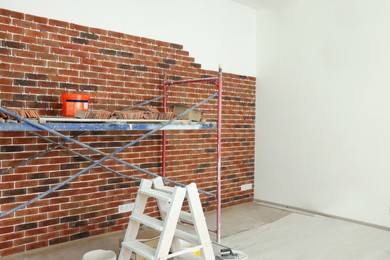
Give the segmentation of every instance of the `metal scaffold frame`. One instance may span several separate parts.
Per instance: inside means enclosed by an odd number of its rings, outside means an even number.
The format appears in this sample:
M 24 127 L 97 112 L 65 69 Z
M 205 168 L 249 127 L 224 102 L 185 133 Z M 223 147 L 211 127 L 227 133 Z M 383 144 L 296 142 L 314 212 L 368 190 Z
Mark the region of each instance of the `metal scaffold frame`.
M 4 113 L 23 123 L 0 123 L 0 131 L 27 131 L 44 140 L 52 144 L 51 147 L 0 172 L 0 176 L 7 173 L 40 157 L 58 148 L 62 148 L 90 162 L 90 165 L 52 188 L 30 200 L 5 212 L 0 212 L 0 218 L 8 215 L 28 206 L 62 187 L 93 168 L 99 166 L 123 178 L 137 180 L 141 179 L 120 173 L 102 164 L 106 160 L 111 159 L 153 177 L 158 177 L 158 175 L 115 157 L 119 153 L 157 132 L 162 130 L 162 166 L 161 173 L 163 180 L 174 185 L 184 187 L 184 184 L 166 178 L 166 167 L 167 141 L 166 130 L 183 130 L 212 129 L 216 124 L 176 125 L 172 124 L 203 104 L 217 97 L 218 98 L 217 127 L 217 190 L 216 194 L 201 190 L 199 192 L 213 197 L 217 199 L 216 217 L 216 230 L 212 231 L 216 233 L 216 240 L 220 243 L 221 235 L 221 157 L 222 109 L 222 70 L 220 66 L 218 76 L 205 78 L 182 80 L 169 80 L 164 74 L 163 87 L 163 95 L 157 97 L 140 103 L 124 110 L 128 110 L 163 99 L 163 111 L 167 113 L 168 93 L 168 88 L 173 85 L 196 83 L 212 83 L 218 88 L 216 92 L 172 119 L 158 124 L 149 124 L 145 123 L 137 124 L 107 124 L 100 123 L 96 124 L 86 123 L 46 123 L 40 124 L 25 118 L 0 106 L 0 112 Z M 89 131 L 117 131 L 119 130 L 148 131 L 147 133 L 132 141 L 112 152 L 107 154 L 77 140 L 78 137 Z M 71 149 L 65 146 L 66 143 L 73 143 L 102 156 L 100 160 L 94 160 Z M 43 131 L 49 133 L 62 139 L 62 142 L 56 142 L 36 132 Z M 81 131 L 70 137 L 59 133 L 59 131 Z
M 219 244 L 221 237 L 221 173 L 222 143 L 222 92 L 223 88 L 222 73 L 222 68 L 220 65 L 218 72 L 218 76 L 198 79 L 178 80 L 168 80 L 164 74 L 163 93 L 163 103 L 164 113 L 167 109 L 168 87 L 174 85 L 186 84 L 193 83 L 213 83 L 217 88 L 218 101 L 217 116 L 217 192 L 216 197 L 217 201 L 216 216 L 216 230 L 213 231 L 216 233 L 216 239 Z M 163 129 L 162 150 L 162 177 L 165 178 L 166 164 L 166 133 Z

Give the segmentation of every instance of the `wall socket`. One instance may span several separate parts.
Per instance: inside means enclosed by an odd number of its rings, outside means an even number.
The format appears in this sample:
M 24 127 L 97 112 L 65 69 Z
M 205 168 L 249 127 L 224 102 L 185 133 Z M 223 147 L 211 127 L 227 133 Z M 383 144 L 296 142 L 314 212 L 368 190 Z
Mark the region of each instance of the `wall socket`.
M 129 204 L 125 204 L 118 206 L 118 213 L 122 213 L 132 211 L 134 208 L 134 203 L 127 203 Z
M 244 191 L 252 189 L 252 184 L 243 184 L 245 185 L 241 185 L 241 191 Z

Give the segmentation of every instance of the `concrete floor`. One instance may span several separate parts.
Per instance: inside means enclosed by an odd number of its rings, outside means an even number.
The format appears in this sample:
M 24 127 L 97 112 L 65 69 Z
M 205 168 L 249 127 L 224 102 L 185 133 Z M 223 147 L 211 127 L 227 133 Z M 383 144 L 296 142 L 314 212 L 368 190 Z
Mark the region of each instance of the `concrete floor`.
M 334 260 L 365 259 L 390 259 L 390 232 L 357 224 L 316 215 L 295 213 L 252 203 L 247 203 L 223 209 L 222 214 L 222 244 L 229 246 L 247 253 L 250 259 L 276 259 L 285 260 L 294 259 L 299 260 L 310 259 L 330 259 Z M 118 240 L 123 238 L 124 231 L 83 239 L 7 257 L 1 258 L 1 260 L 39 260 L 43 259 L 66 260 L 80 260 L 86 252 L 97 249 L 114 250 L 118 256 L 119 246 Z M 209 228 L 213 229 L 215 225 L 215 213 L 211 212 L 206 214 Z
M 388 231 L 367 226 L 322 216 L 305 214 L 292 213 L 276 221 L 247 230 L 227 237 L 222 240 L 224 244 L 236 249 L 238 249 L 248 254 L 249 258 L 263 260 L 267 259 L 286 260 L 310 260 L 314 259 L 335 260 L 383 260 L 390 259 L 390 232 Z

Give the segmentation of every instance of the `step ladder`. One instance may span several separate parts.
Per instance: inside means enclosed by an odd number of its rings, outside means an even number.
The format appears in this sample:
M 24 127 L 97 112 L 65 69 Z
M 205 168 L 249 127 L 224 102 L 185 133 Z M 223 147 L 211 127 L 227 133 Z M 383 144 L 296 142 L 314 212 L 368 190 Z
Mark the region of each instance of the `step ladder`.
M 171 258 L 178 259 L 195 259 L 214 260 L 215 258 L 202 207 L 197 188 L 195 182 L 185 187 L 169 187 L 164 185 L 160 176 L 153 180 L 154 181 L 143 179 L 137 194 L 133 211 L 130 217 L 128 227 L 122 245 L 118 260 L 130 260 L 133 251 L 134 252 L 149 260 L 163 260 Z M 141 224 L 152 228 L 161 233 L 156 249 L 140 242 L 136 238 Z M 155 198 L 160 212 L 161 220 L 148 216 L 144 212 L 149 197 Z M 179 218 L 192 224 L 195 232 L 190 232 L 178 228 Z M 182 211 L 183 203 L 186 198 L 191 212 Z M 183 241 L 190 244 L 190 247 L 183 247 Z M 201 255 L 199 256 L 191 253 L 200 250 Z

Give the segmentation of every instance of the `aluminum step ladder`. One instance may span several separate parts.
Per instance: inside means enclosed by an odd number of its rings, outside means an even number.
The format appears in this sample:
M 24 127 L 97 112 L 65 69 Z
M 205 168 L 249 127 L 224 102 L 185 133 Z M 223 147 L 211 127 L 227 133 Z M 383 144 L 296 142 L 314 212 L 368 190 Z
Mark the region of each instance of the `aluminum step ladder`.
M 119 256 L 118 260 L 129 260 L 133 252 L 140 255 L 149 260 L 163 260 L 171 258 L 178 259 L 195 259 L 214 260 L 215 258 L 202 207 L 197 188 L 195 183 L 190 184 L 184 188 L 180 187 L 169 187 L 164 185 L 160 176 L 152 181 L 150 180 L 142 180 L 137 195 L 133 211 L 131 215 Z M 160 238 L 156 248 L 153 248 L 140 242 L 136 238 L 141 224 L 153 228 L 160 233 Z M 154 198 L 157 202 L 162 220 L 148 216 L 144 212 L 149 197 Z M 178 224 L 180 218 L 193 224 L 194 232 L 178 229 Z M 186 198 L 191 212 L 182 211 L 183 203 Z M 183 247 L 183 241 L 192 245 L 189 247 Z M 200 250 L 200 256 L 191 253 Z

